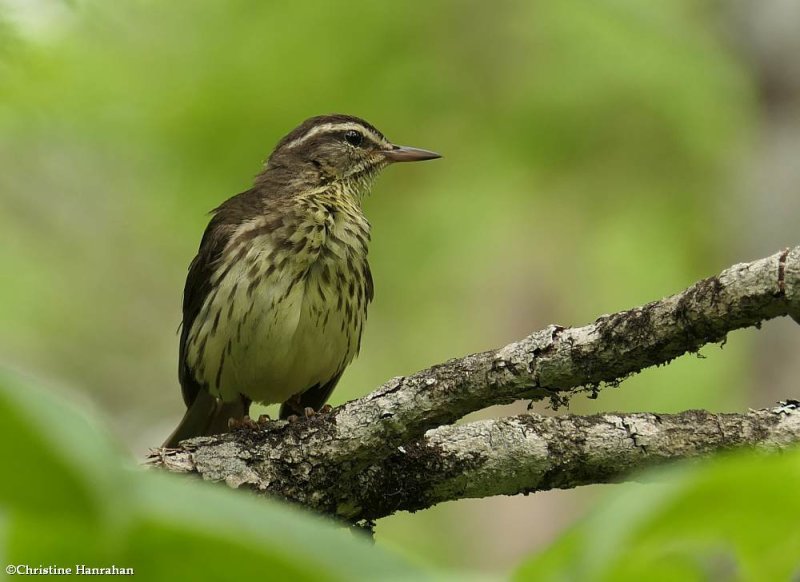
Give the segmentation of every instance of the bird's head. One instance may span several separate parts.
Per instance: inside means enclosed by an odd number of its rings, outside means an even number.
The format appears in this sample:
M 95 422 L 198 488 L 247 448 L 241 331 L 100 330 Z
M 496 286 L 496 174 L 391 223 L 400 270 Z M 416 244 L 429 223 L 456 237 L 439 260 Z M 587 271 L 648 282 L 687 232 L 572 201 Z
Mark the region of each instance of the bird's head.
M 267 161 L 265 173 L 273 171 L 284 173 L 288 172 L 305 180 L 315 181 L 322 185 L 333 182 L 340 182 L 357 186 L 367 184 L 382 169 L 391 163 L 429 160 L 441 157 L 439 154 L 426 150 L 392 144 L 377 128 L 362 119 L 350 115 L 335 114 L 315 117 L 306 120 L 281 140 Z

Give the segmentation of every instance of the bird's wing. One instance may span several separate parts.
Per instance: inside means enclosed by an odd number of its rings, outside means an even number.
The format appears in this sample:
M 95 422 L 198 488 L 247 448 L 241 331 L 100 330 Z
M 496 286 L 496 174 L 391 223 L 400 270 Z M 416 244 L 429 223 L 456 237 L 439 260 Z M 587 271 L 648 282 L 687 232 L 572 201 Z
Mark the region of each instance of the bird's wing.
M 186 352 L 188 337 L 193 324 L 212 289 L 211 278 L 216 268 L 241 216 L 236 210 L 254 194 L 252 189 L 231 198 L 213 211 L 214 215 L 205 230 L 197 254 L 190 264 L 184 289 L 183 302 L 183 316 L 179 346 L 179 379 L 185 404 L 189 407 L 195 399 L 200 389 L 205 389 L 196 379 L 186 360 Z M 223 208 L 227 212 L 220 212 Z

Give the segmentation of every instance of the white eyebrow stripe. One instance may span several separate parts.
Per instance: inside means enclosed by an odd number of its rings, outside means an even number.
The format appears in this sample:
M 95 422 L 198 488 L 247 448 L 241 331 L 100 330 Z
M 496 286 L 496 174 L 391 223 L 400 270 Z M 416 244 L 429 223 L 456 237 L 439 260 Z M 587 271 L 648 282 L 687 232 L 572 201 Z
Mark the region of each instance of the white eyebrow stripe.
M 283 149 L 290 149 L 295 147 L 315 136 L 321 133 L 337 131 L 342 131 L 355 130 L 365 134 L 376 143 L 382 145 L 386 144 L 386 140 L 381 138 L 368 128 L 358 123 L 346 122 L 328 123 L 313 127 L 304 135 L 284 145 Z

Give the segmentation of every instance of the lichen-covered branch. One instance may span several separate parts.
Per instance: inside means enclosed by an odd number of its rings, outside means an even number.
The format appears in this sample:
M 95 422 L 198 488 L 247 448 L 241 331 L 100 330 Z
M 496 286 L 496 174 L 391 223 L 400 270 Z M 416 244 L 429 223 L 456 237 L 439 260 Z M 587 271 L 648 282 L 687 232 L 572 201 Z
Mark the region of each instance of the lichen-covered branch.
M 800 320 L 800 246 L 754 262 L 738 264 L 675 295 L 629 310 L 602 317 L 588 326 L 569 328 L 553 325 L 502 348 L 455 359 L 406 377 L 394 378 L 369 395 L 336 408 L 332 413 L 290 425 L 280 422 L 269 423 L 261 430 L 188 440 L 180 450 L 156 452 L 154 462 L 175 470 L 182 468 L 237 486 L 248 486 L 280 495 L 323 511 L 349 517 L 375 517 L 378 512 L 365 511 L 367 504 L 354 497 L 338 497 L 334 507 L 328 492 L 337 488 L 342 480 L 356 481 L 374 471 L 391 471 L 384 463 L 397 459 L 398 447 L 422 447 L 437 435 L 466 438 L 463 428 L 444 428 L 468 413 L 493 405 L 521 399 L 549 399 L 559 404 L 580 390 L 598 390 L 603 383 L 614 383 L 645 368 L 666 362 L 709 343 L 722 341 L 730 331 L 760 324 L 764 320 L 788 315 Z M 545 426 L 556 421 L 534 417 L 493 421 L 498 428 L 505 422 L 529 425 Z M 548 478 L 555 483 L 570 472 L 560 464 Z M 587 483 L 611 477 L 612 472 L 586 473 Z M 401 508 L 403 496 L 397 492 L 393 498 Z M 579 428 L 577 417 L 562 417 Z M 524 486 L 534 490 L 538 485 L 532 481 Z M 571 474 L 578 474 L 582 468 L 573 466 Z M 389 488 L 376 494 L 391 496 Z M 470 496 L 466 488 L 459 496 Z
M 800 441 L 800 411 L 795 403 L 771 409 L 751 411 L 745 414 L 714 414 L 700 410 L 661 415 L 647 413 L 547 416 L 532 414 L 444 427 L 429 431 L 422 439 L 399 447 L 389 456 L 359 471 L 301 464 L 288 471 L 267 444 L 254 445 L 240 436 L 213 437 L 197 447 L 159 453 L 158 462 L 172 471 L 197 473 L 206 479 L 224 481 L 287 498 L 310 508 L 350 520 L 374 520 L 401 510 L 419 510 L 450 500 L 516 494 L 622 480 L 645 468 L 674 459 L 690 458 L 745 445 L 771 451 Z M 298 471 L 304 479 L 294 479 Z

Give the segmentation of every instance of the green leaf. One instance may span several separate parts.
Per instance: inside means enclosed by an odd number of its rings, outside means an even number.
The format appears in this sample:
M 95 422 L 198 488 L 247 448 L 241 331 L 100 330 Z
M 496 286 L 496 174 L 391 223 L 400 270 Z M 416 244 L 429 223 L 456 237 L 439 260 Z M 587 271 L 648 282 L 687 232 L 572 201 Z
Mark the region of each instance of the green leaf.
M 628 580 L 787 579 L 800 573 L 800 529 L 796 526 L 800 511 L 800 450 L 783 454 L 765 455 L 747 451 L 727 455 L 696 466 L 680 465 L 650 472 L 644 478 L 656 478 L 661 484 L 629 484 L 619 487 L 591 516 L 543 553 L 527 561 L 516 573 L 515 580 Z
M 78 406 L 57 392 L 40 390 L 31 380 L 0 369 L 0 458 L 6 469 L 0 483 L 0 505 L 51 516 L 62 513 L 79 514 L 87 518 L 97 518 L 99 513 L 116 510 L 110 503 L 110 497 L 126 487 L 119 471 L 122 460 L 110 438 L 100 433 L 87 416 L 80 413 Z
M 137 521 L 132 527 L 129 549 L 132 563 L 148 563 L 160 573 L 187 574 L 187 567 L 194 577 L 212 580 L 269 575 L 273 579 L 324 580 L 426 579 L 422 573 L 411 568 L 403 561 L 357 537 L 349 531 L 299 509 L 266 499 L 168 475 L 152 474 L 136 488 Z M 143 570 L 147 578 L 150 572 Z
M 275 579 L 338 581 L 360 580 L 427 579 L 426 575 L 395 556 L 330 521 L 282 503 L 186 477 L 133 467 L 111 443 L 110 438 L 96 427 L 79 408 L 60 395 L 36 388 L 32 381 L 4 372 L 0 378 L 0 456 L 7 468 L 0 482 L 0 552 L 6 563 L 70 567 L 77 565 L 131 567 L 147 580 L 186 578 L 198 580 L 243 579 L 248 576 Z

